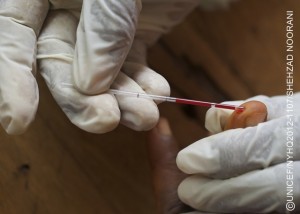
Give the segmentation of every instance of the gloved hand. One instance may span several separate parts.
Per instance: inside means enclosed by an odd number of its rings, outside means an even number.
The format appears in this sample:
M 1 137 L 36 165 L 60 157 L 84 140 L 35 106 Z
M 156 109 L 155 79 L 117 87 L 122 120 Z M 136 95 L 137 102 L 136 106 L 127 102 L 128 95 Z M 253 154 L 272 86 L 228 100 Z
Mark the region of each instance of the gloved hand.
M 134 130 L 146 130 L 152 128 L 156 123 L 159 117 L 159 113 L 156 105 L 152 100 L 123 96 L 114 96 L 104 92 L 110 88 L 131 91 L 143 92 L 161 95 L 170 95 L 170 89 L 166 80 L 147 66 L 146 59 L 147 48 L 157 40 L 161 34 L 167 31 L 178 22 L 196 5 L 193 1 L 171 0 L 163 2 L 152 0 L 143 0 L 143 9 L 139 19 L 137 32 L 135 32 L 135 23 L 137 18 L 138 8 L 133 6 L 139 1 L 101 1 L 93 5 L 85 1 L 78 26 L 78 14 L 73 11 L 51 11 L 38 41 L 38 56 L 40 64 L 40 70 L 56 100 L 73 123 L 85 130 L 97 133 L 107 132 L 115 128 L 119 121 Z M 128 47 L 132 48 L 128 55 Z M 74 36 L 77 28 L 77 37 Z M 132 47 L 131 43 L 135 35 Z M 103 2 L 114 2 L 104 4 Z M 120 67 L 122 71 L 118 74 Z
M 120 119 L 122 123 L 136 130 L 146 130 L 154 126 L 158 119 L 159 113 L 155 103 L 151 101 L 118 96 L 117 100 L 113 95 L 103 93 L 111 87 L 161 95 L 169 95 L 170 91 L 168 84 L 163 77 L 148 68 L 146 61 L 146 49 L 157 40 L 160 35 L 182 20 L 192 9 L 200 3 L 206 8 L 217 3 L 223 4 L 231 0 L 215 0 L 210 2 L 198 0 L 166 0 L 162 1 L 152 0 L 131 0 L 118 1 L 114 0 L 95 0 L 91 1 L 73 0 L 68 1 L 58 0 L 33 0 L 29 3 L 19 0 L 11 1 L 0 1 L 0 49 L 1 53 L 0 58 L 0 123 L 9 134 L 18 134 L 24 132 L 34 118 L 38 103 L 38 88 L 34 77 L 36 64 L 36 41 L 39 36 L 38 49 L 39 68 L 55 99 L 72 122 L 79 127 L 90 132 L 101 133 L 109 131 L 116 127 Z M 139 14 L 143 2 L 143 10 L 139 20 Z M 123 64 L 123 73 L 118 74 Z
M 279 212 L 286 212 L 286 205 L 291 211 L 293 204 L 287 204 L 287 199 L 292 199 L 286 195 L 289 189 L 286 187 L 293 182 L 293 201 L 296 205 L 300 203 L 300 125 L 300 93 L 296 93 L 293 99 L 294 110 L 292 119 L 293 123 L 293 132 L 288 132 L 288 120 L 286 108 L 287 100 L 285 96 L 279 96 L 270 98 L 263 96 L 254 97 L 250 100 L 258 100 L 262 102 L 266 105 L 268 112 L 267 121 L 256 126 L 243 129 L 234 129 L 221 132 L 232 111 L 216 109 L 210 109 L 207 114 L 206 119 L 206 128 L 215 135 L 202 139 L 181 151 L 178 155 L 177 160 L 178 167 L 184 172 L 191 175 L 182 182 L 178 189 L 180 200 L 198 210 L 205 211 L 222 213 L 243 212 L 248 212 L 252 213 L 278 211 Z M 287 164 L 287 160 L 291 160 L 295 162 Z M 297 206 L 295 210 L 300 210 Z
M 120 89 L 151 93 L 161 95 L 169 95 L 169 86 L 164 78 L 147 67 L 146 62 L 146 53 L 147 47 L 155 42 L 163 32 L 167 31 L 178 22 L 200 2 L 196 0 L 167 0 L 163 1 L 151 0 L 144 0 L 142 13 L 139 19 L 141 0 L 97 0 L 85 1 L 77 0 L 64 1 L 60 0 L 33 0 L 29 3 L 19 0 L 15 1 L 1 1 L 0 6 L 0 53 L 0 123 L 8 133 L 13 134 L 23 133 L 34 117 L 38 103 L 38 91 L 36 82 L 34 77 L 36 60 L 36 41 L 38 36 L 38 49 L 39 69 L 55 99 L 72 122 L 79 127 L 89 132 L 100 133 L 106 132 L 115 128 L 119 122 L 120 118 L 122 123 L 136 130 L 144 130 L 152 128 L 157 122 L 159 113 L 156 105 L 153 101 L 119 96 L 115 97 L 104 92 L 111 87 Z M 122 73 L 118 74 L 123 64 Z
M 38 90 L 34 75 L 35 71 L 37 38 L 42 27 L 43 31 L 39 44 L 39 55 L 42 74 L 56 99 L 73 123 L 87 131 L 96 132 L 105 132 L 115 127 L 119 120 L 119 107 L 113 95 L 98 95 L 98 97 L 85 95 L 78 91 L 83 91 L 87 94 L 100 93 L 108 89 L 118 72 L 131 46 L 134 36 L 138 17 L 141 7 L 141 2 L 137 0 L 114 1 L 104 0 L 84 1 L 84 6 L 81 14 L 82 1 L 78 0 L 65 1 L 61 0 L 34 0 L 30 1 L 11 0 L 7 1 L 0 1 L 0 86 L 0 123 L 9 134 L 17 134 L 22 133 L 34 118 L 38 103 Z M 62 83 L 74 82 L 81 86 L 76 89 L 62 90 Z M 89 74 L 97 71 L 102 80 L 95 79 L 90 83 Z M 78 69 L 82 74 L 85 70 L 88 77 L 82 77 L 78 83 Z M 81 13 L 80 24 L 76 35 L 76 27 Z M 148 109 L 156 109 L 153 103 Z M 75 52 L 75 38 L 77 39 Z M 44 19 L 46 22 L 44 27 Z

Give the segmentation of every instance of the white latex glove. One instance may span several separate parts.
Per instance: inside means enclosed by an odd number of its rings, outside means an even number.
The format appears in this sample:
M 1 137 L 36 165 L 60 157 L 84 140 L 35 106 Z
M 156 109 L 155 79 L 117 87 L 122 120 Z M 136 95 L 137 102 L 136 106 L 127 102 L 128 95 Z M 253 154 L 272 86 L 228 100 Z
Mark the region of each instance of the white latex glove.
M 71 81 L 70 67 L 75 77 L 78 69 L 86 70 L 88 75 L 98 69 L 102 75 L 101 83 L 97 78 L 88 92 L 92 93 L 95 87 L 101 92 L 107 90 L 118 73 L 131 46 L 135 33 L 138 16 L 141 8 L 141 2 L 137 0 L 112 1 L 108 0 L 90 0 L 84 1 L 84 8 L 81 14 L 82 0 L 72 0 L 68 1 L 58 0 L 33 0 L 29 1 L 15 0 L 0 1 L 0 97 L 0 123 L 9 134 L 19 134 L 23 132 L 34 118 L 38 103 L 38 90 L 34 75 L 35 71 L 37 38 L 45 20 L 46 20 L 39 48 L 39 52 L 41 60 L 42 73 L 55 97 L 73 123 L 88 131 L 95 132 L 105 132 L 115 127 L 119 120 L 119 109 L 115 99 L 110 95 L 104 95 L 99 99 L 82 95 L 76 90 L 66 92 L 55 90 L 56 85 L 61 88 L 61 83 Z M 74 53 L 76 30 L 78 19 L 81 13 L 80 23 L 77 33 L 76 51 Z M 85 86 L 89 78 L 82 78 L 81 86 Z M 75 53 L 74 67 L 71 62 Z M 56 23 L 58 27 L 50 25 Z M 58 19 L 62 22 L 57 23 Z
M 177 158 L 177 165 L 184 172 L 192 175 L 181 183 L 178 189 L 178 194 L 182 201 L 198 210 L 203 211 L 222 213 L 244 212 L 255 213 L 277 211 L 282 213 L 286 211 L 287 189 L 287 145 L 287 137 L 286 96 L 271 97 L 259 96 L 250 99 L 261 101 L 266 104 L 268 111 L 268 115 L 267 122 L 261 123 L 257 126 L 243 129 L 235 129 L 222 132 L 222 128 L 232 111 L 215 109 L 210 109 L 207 114 L 206 121 L 206 126 L 209 131 L 216 134 L 198 141 L 180 152 Z M 299 211 L 300 195 L 300 92 L 294 95 L 294 106 L 293 151 L 289 155 L 293 155 L 293 201 L 296 205 L 296 210 Z
M 79 12 L 72 10 L 51 10 L 48 16 L 38 42 L 38 54 L 40 70 L 48 85 L 54 97 L 72 122 L 79 127 L 89 132 L 102 133 L 114 129 L 120 122 L 135 130 L 149 130 L 156 124 L 159 117 L 159 112 L 156 105 L 152 100 L 123 96 L 114 96 L 104 92 L 110 88 L 131 91 L 143 92 L 161 95 L 170 95 L 170 89 L 166 80 L 147 66 L 146 61 L 146 55 L 147 47 L 153 43 L 160 35 L 182 19 L 191 8 L 191 3 L 182 9 L 172 5 L 180 1 L 167 1 L 163 3 L 156 1 L 143 1 L 143 9 L 138 26 L 137 35 L 132 46 L 131 44 L 136 32 L 135 29 L 140 5 L 139 1 L 129 0 L 125 1 L 84 1 L 82 13 L 79 21 Z M 179 13 L 175 20 L 167 14 L 175 11 Z M 161 22 L 155 23 L 157 16 L 161 16 Z M 130 47 L 131 51 L 125 60 Z M 63 6 L 56 5 L 55 9 Z M 122 72 L 118 73 L 122 65 Z M 74 35 L 77 29 L 77 36 Z
M 117 76 L 130 48 L 135 35 L 138 16 L 141 9 L 141 1 L 137 0 L 94 0 L 84 1 L 84 6 L 81 14 L 82 1 L 78 0 L 67 1 L 59 0 L 33 0 L 29 2 L 18 0 L 12 1 L 0 1 L 0 59 L 0 123 L 9 134 L 18 134 L 23 132 L 34 118 L 38 103 L 38 88 L 34 77 L 36 58 L 36 40 L 43 25 L 43 31 L 39 39 L 39 46 L 38 55 L 41 72 L 55 98 L 72 122 L 84 130 L 97 133 L 101 133 L 112 130 L 119 123 L 120 117 L 119 105 L 122 112 L 122 121 L 129 126 L 138 130 L 150 129 L 155 124 L 158 117 L 158 111 L 155 103 L 148 100 L 121 97 L 119 104 L 113 95 L 107 94 L 100 94 L 108 89 Z M 170 94 L 168 84 L 162 77 L 151 70 L 144 67 L 135 66 L 135 72 L 131 71 L 132 79 L 122 73 L 115 83 L 115 87 L 120 88 L 125 87 L 129 90 L 142 91 L 142 88 L 157 94 L 166 95 Z M 140 51 L 144 55 L 135 57 L 145 61 L 145 49 L 141 43 L 142 50 L 135 45 L 136 52 Z M 141 87 L 138 82 L 144 83 Z
M 154 102 L 148 100 L 118 97 L 116 101 L 114 96 L 107 94 L 99 95 L 104 92 L 115 82 L 113 87 L 118 88 L 143 92 L 144 91 L 160 95 L 169 95 L 169 87 L 166 80 L 146 66 L 146 48 L 157 40 L 162 33 L 167 31 L 177 23 L 201 1 L 197 0 L 143 0 L 143 10 L 138 25 L 137 35 L 134 42 L 133 41 L 136 31 L 136 26 L 141 6 L 141 0 L 85 0 L 82 8 L 82 0 L 33 0 L 29 1 L 15 0 L 0 1 L 0 71 L 0 123 L 9 134 L 18 134 L 24 132 L 34 118 L 38 103 L 38 88 L 34 77 L 36 60 L 36 41 L 42 26 L 43 31 L 39 39 L 38 55 L 41 72 L 54 97 L 72 122 L 79 127 L 90 132 L 101 133 L 109 131 L 116 127 L 121 117 L 122 123 L 136 130 L 146 130 L 154 126 L 158 118 L 158 111 Z M 123 64 L 123 70 L 126 75 L 122 74 L 115 80 Z M 132 43 L 134 43 L 125 64 L 124 63 Z
M 167 96 L 170 94 L 170 88 L 166 80 L 147 66 L 146 57 L 147 48 L 154 43 L 160 36 L 182 20 L 189 12 L 199 4 L 200 0 L 142 0 L 143 8 L 138 21 L 137 31 L 135 33 L 135 25 L 139 8 L 139 2 L 131 0 L 125 1 L 84 1 L 83 9 L 81 15 L 78 29 L 77 24 L 79 12 L 72 10 L 51 11 L 47 19 L 38 43 L 38 57 L 40 61 L 40 70 L 56 100 L 73 123 L 83 129 L 90 132 L 101 133 L 109 131 L 116 127 L 119 122 L 135 130 L 149 130 L 156 124 L 159 117 L 159 112 L 155 103 L 151 100 L 122 96 L 113 96 L 109 94 L 102 93 L 111 87 L 115 89 L 148 93 Z M 62 6 L 58 4 L 54 8 L 66 8 L 66 4 Z M 131 49 L 126 59 L 125 58 L 130 47 Z M 77 27 L 77 37 L 74 36 Z M 135 36 L 132 46 L 131 43 L 134 36 Z
M 118 125 L 121 116 L 119 106 L 128 120 L 134 124 L 133 128 L 140 130 L 148 129 L 155 121 L 158 116 L 157 106 L 151 100 L 136 99 L 129 108 L 125 105 L 124 109 L 112 94 L 102 93 L 108 89 L 118 74 L 131 46 L 135 33 L 137 22 L 139 12 L 141 8 L 141 2 L 136 0 L 117 1 L 105 0 L 95 0 L 93 1 L 84 1 L 82 10 L 80 14 L 81 5 L 80 0 L 77 6 L 73 2 L 59 1 L 53 3 L 52 9 L 48 15 L 38 40 L 38 55 L 40 71 L 56 101 L 72 122 L 77 126 L 86 131 L 96 133 L 102 133 L 110 131 Z M 127 86 L 127 90 L 131 90 L 140 89 L 139 85 L 124 74 L 120 74 L 116 81 L 123 86 Z M 166 85 L 167 93 L 169 88 L 165 80 L 158 75 L 158 85 L 162 82 Z M 145 106 L 149 107 L 145 111 L 139 109 Z
M 48 3 L 44 0 L 34 0 L 30 1 L 16 0 L 4 1 L 0 1 L 0 87 L 0 122 L 2 127 L 10 134 L 18 134 L 24 132 L 26 128 L 34 118 L 38 103 L 38 90 L 36 81 L 34 77 L 36 60 L 36 36 L 40 30 L 48 9 Z

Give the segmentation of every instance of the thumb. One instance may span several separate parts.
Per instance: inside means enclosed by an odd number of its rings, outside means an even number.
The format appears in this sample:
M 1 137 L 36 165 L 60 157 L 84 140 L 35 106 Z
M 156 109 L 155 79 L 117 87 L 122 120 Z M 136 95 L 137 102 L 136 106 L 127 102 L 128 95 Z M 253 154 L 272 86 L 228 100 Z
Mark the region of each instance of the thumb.
M 73 76 L 76 87 L 82 92 L 88 94 L 98 94 L 107 90 L 115 79 L 131 47 L 135 34 L 138 17 L 141 9 L 141 0 L 98 0 L 94 1 L 84 1 L 79 24 L 77 31 L 77 40 L 75 50 L 75 57 L 73 65 Z

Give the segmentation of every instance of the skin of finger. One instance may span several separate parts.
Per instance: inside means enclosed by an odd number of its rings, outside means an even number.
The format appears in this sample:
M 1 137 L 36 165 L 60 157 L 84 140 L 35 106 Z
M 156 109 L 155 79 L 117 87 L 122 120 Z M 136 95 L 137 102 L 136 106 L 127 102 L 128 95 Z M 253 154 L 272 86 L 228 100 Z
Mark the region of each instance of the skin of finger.
M 260 95 L 248 99 L 243 103 L 247 107 L 243 114 L 239 114 L 235 111 L 232 116 L 232 111 L 228 110 L 219 109 L 213 108 L 209 109 L 206 115 L 206 122 L 205 126 L 210 132 L 214 134 L 222 132 L 223 130 L 227 130 L 231 128 L 236 128 L 240 127 L 242 128 L 250 126 L 253 126 L 258 123 L 268 120 L 279 118 L 286 114 L 285 109 L 285 97 L 281 96 L 269 97 Z M 239 101 L 227 102 L 235 105 L 241 105 L 242 103 Z M 300 99 L 296 99 L 297 95 L 296 93 L 295 99 L 295 103 L 299 103 Z M 234 124 L 237 123 L 235 127 L 232 126 L 231 123 L 234 119 Z M 266 119 L 263 118 L 266 113 Z M 227 122 L 229 119 L 229 125 Z M 252 113 L 256 112 L 255 115 Z M 254 104 L 257 103 L 257 105 Z
M 237 101 L 223 102 L 225 103 L 238 106 L 242 105 L 247 108 L 242 112 L 215 108 L 211 108 L 207 111 L 206 115 L 205 126 L 208 131 L 212 134 L 216 134 L 228 129 L 237 128 L 243 128 L 251 126 L 254 126 L 259 123 L 271 119 L 269 112 L 270 111 L 272 115 L 274 111 L 278 110 L 279 106 L 273 99 L 265 96 L 257 96 L 247 100 L 242 103 L 242 101 Z M 272 116 L 274 118 L 278 118 L 279 116 L 276 117 Z
M 104 133 L 113 130 L 119 123 L 120 117 L 120 113 L 116 99 L 111 94 L 102 94 L 94 96 L 88 96 L 78 92 L 73 85 L 72 78 L 72 58 L 74 51 L 75 40 L 77 23 L 77 19 L 70 12 L 60 10 L 58 11 L 51 11 L 47 19 L 43 30 L 39 38 L 38 45 L 38 54 L 40 71 L 46 82 L 51 92 L 58 103 L 70 120 L 70 121 L 83 130 L 94 133 Z
M 141 0 L 125 0 L 121 1 L 101 0 L 94 0 L 92 1 L 83 1 L 83 6 L 77 32 L 77 40 L 75 50 L 75 54 L 73 66 L 74 67 L 73 74 L 75 84 L 79 91 L 88 94 L 98 94 L 109 89 L 110 86 L 116 77 L 131 47 L 135 34 L 138 17 L 141 9 Z
M 154 103 L 152 99 L 139 98 L 131 96 L 125 95 L 116 95 L 117 100 L 121 111 L 121 123 L 130 128 L 139 131 L 144 131 L 152 129 L 157 123 L 159 118 L 159 111 L 156 104 Z M 114 89 L 121 90 L 145 93 L 139 85 L 129 77 L 122 72 L 120 72 L 118 76 L 114 82 L 112 86 Z
M 166 119 L 161 118 L 158 124 L 154 129 L 149 132 L 148 138 L 147 149 L 152 172 L 154 189 L 156 201 L 157 203 L 158 213 L 163 214 L 177 214 L 177 213 L 189 211 L 190 209 L 181 202 L 178 198 L 177 191 L 178 184 L 187 176 L 180 172 L 176 166 L 175 161 L 176 156 L 179 150 L 178 145 L 172 135 L 170 128 Z
M 278 211 L 282 214 L 285 210 L 286 193 L 286 185 L 284 177 L 286 173 L 285 163 L 284 163 L 261 170 L 253 171 L 239 176 L 224 180 L 211 179 L 203 177 L 199 175 L 190 176 L 181 183 L 178 190 L 179 198 L 185 203 L 198 210 L 221 213 L 238 213 L 242 212 L 253 213 L 268 213 L 272 211 Z M 300 193 L 297 189 L 294 196 L 299 197 Z M 299 164 L 295 164 L 296 168 L 300 165 Z
M 279 118 L 285 116 L 286 116 L 286 96 L 276 96 L 270 97 L 262 95 L 257 95 L 259 96 L 252 97 L 246 100 L 245 102 L 254 101 L 258 101 L 264 103 L 267 109 L 268 114 L 267 117 L 267 121 Z M 300 106 L 300 92 L 293 94 L 294 105 L 296 106 Z M 295 115 L 299 115 L 300 113 L 300 108 L 294 108 L 294 111 Z
M 262 122 L 265 122 L 267 118 L 267 108 L 265 104 L 261 102 L 257 101 L 249 101 L 247 102 L 242 104 L 241 107 L 245 107 L 243 111 L 235 110 L 228 119 L 225 126 L 224 130 L 226 130 L 238 128 L 244 128 L 248 127 L 255 126 Z
M 246 100 L 246 102 L 251 101 L 258 101 L 264 103 L 267 109 L 268 115 L 267 114 L 267 119 L 268 121 L 274 119 L 279 118 L 286 115 L 286 107 L 285 105 L 286 101 L 285 96 L 280 96 L 270 97 L 262 95 L 258 95 L 258 96 L 253 97 Z

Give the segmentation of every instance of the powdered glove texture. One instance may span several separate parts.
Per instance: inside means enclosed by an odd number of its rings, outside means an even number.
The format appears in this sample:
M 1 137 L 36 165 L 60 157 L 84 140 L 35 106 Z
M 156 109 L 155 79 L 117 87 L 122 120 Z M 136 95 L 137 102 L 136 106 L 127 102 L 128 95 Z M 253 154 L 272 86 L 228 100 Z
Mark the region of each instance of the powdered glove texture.
M 178 189 L 178 193 L 182 201 L 198 210 L 211 212 L 224 213 L 239 213 L 243 212 L 256 213 L 262 212 L 264 213 L 274 211 L 285 212 L 287 199 L 292 199 L 287 196 L 287 185 L 293 184 L 293 200 L 296 205 L 296 210 L 300 211 L 297 206 L 300 202 L 300 125 L 300 93 L 296 93 L 293 98 L 294 104 L 293 121 L 293 147 L 291 148 L 291 138 L 287 139 L 287 112 L 286 110 L 287 100 L 285 96 L 270 97 L 263 96 L 259 96 L 249 99 L 261 101 L 267 106 L 268 112 L 268 116 L 267 121 L 256 126 L 243 129 L 233 129 L 222 132 L 222 127 L 232 112 L 227 110 L 222 110 L 213 108 L 208 111 L 206 118 L 206 126 L 210 132 L 216 134 L 198 141 L 180 152 L 177 158 L 177 165 L 184 172 L 191 175 L 181 183 Z M 287 160 L 293 160 L 291 168 L 287 168 Z M 287 170 L 293 171 L 292 175 L 287 173 Z M 287 184 L 287 175 L 291 179 Z M 287 145 L 292 149 L 287 149 Z

